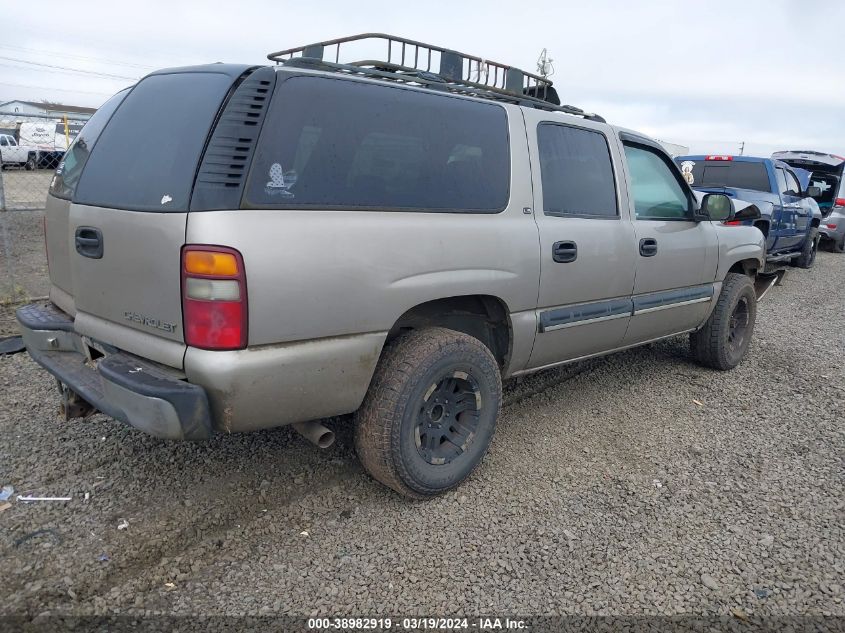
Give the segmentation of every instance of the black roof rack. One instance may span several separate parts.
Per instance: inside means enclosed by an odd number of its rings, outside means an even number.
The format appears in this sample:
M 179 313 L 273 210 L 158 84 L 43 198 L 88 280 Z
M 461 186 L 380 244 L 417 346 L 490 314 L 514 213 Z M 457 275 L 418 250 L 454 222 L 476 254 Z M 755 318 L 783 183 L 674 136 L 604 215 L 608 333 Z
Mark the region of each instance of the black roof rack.
M 456 51 L 400 37 L 379 33 L 365 33 L 288 49 L 268 54 L 268 59 L 288 66 L 312 68 L 350 74 L 358 74 L 381 79 L 417 84 L 430 89 L 442 90 L 542 109 L 562 112 L 604 122 L 602 117 L 570 105 L 561 105 L 551 80 L 513 67 Z M 342 45 L 367 40 L 381 41 L 388 47 L 384 59 L 368 59 L 346 62 L 340 62 Z

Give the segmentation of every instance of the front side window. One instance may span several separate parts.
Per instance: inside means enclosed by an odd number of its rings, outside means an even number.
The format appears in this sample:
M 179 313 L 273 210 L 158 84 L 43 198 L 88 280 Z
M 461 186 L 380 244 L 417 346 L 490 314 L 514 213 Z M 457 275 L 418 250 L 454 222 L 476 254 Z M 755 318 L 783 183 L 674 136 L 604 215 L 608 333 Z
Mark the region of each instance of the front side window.
M 595 217 L 618 217 L 617 196 L 609 148 L 604 135 L 596 131 L 549 123 L 538 125 L 538 147 L 540 159 L 544 211 L 545 215 L 569 215 Z
M 351 81 L 311 77 L 293 77 L 279 83 L 262 130 L 249 178 L 244 206 L 250 208 L 419 210 L 494 213 L 505 209 L 509 196 L 510 163 L 507 119 L 503 107 L 454 97 Z
M 631 194 L 634 201 L 636 218 L 643 220 L 692 220 L 692 206 L 687 191 L 679 184 L 680 173 L 653 150 L 638 146 L 626 144 L 624 148 L 631 180 L 630 187 Z

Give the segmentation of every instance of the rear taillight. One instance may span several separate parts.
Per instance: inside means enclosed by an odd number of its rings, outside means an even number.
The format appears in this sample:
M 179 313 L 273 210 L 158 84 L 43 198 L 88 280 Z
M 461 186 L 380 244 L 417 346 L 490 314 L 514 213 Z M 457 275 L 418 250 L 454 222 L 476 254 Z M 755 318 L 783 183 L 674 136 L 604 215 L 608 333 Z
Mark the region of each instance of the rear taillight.
M 707 161 L 732 161 L 734 156 L 727 155 L 709 155 L 704 159 Z
M 182 292 L 185 341 L 187 345 L 210 350 L 227 350 L 242 349 L 247 346 L 248 334 L 247 289 L 243 258 L 239 252 L 228 247 L 199 245 L 186 245 L 182 251 Z
M 732 221 L 728 221 L 724 222 L 724 224 L 730 226 L 734 226 L 741 225 L 743 221 L 737 220 L 730 220 Z
M 845 198 L 836 198 L 834 204 L 834 206 L 841 207 L 845 207 Z
M 828 223 L 824 225 L 826 228 L 831 230 L 835 230 L 837 226 L 837 224 L 833 223 Z

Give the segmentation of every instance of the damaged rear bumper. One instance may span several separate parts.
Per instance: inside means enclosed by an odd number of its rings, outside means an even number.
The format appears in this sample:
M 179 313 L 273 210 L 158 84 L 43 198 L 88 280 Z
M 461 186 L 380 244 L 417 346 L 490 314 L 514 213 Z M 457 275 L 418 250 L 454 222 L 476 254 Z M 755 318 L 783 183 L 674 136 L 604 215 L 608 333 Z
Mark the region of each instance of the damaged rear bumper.
M 208 439 L 212 433 L 212 422 L 207 394 L 203 388 L 180 379 L 178 375 L 150 362 L 117 350 L 93 359 L 90 345 L 83 337 L 74 331 L 72 318 L 51 304 L 45 305 L 26 305 L 16 311 L 24 342 L 31 357 L 69 389 L 103 413 L 154 436 L 169 439 L 196 440 Z

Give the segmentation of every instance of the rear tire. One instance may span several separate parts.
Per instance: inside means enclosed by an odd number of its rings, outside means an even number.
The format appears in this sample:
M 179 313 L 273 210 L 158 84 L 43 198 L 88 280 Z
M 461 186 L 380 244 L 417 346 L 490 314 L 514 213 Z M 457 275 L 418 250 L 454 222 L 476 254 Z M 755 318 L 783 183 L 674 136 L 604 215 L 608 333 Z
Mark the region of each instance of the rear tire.
M 431 327 L 413 331 L 394 340 L 383 352 L 364 402 L 356 414 L 355 443 L 357 454 L 367 472 L 379 481 L 407 497 L 420 499 L 437 495 L 458 485 L 478 466 L 486 452 L 493 436 L 501 405 L 501 379 L 498 364 L 488 348 L 477 339 L 466 334 L 439 327 Z
M 24 169 L 28 171 L 32 171 L 36 169 L 36 161 L 35 157 L 30 157 L 26 162 L 24 165 Z
M 845 235 L 841 240 L 837 242 L 832 242 L 832 248 L 833 252 L 840 253 L 845 252 Z
M 725 279 L 715 308 L 703 328 L 690 335 L 690 344 L 693 355 L 698 362 L 713 369 L 724 370 L 732 369 L 740 363 L 746 354 L 753 332 L 756 316 L 757 303 L 753 282 L 747 275 L 729 272 Z
M 818 229 L 812 228 L 809 232 L 804 244 L 801 254 L 793 260 L 794 265 L 799 268 L 808 269 L 812 268 L 814 264 L 818 248 L 819 237 L 818 236 Z

